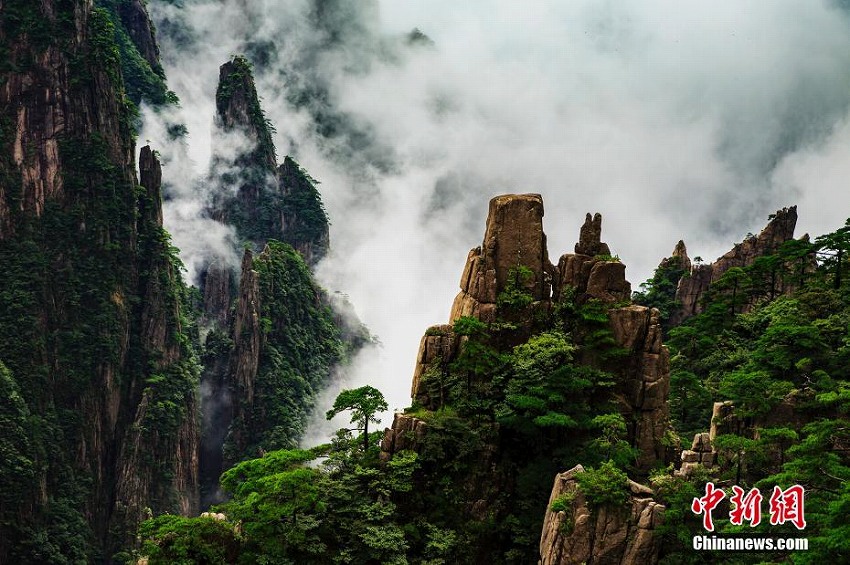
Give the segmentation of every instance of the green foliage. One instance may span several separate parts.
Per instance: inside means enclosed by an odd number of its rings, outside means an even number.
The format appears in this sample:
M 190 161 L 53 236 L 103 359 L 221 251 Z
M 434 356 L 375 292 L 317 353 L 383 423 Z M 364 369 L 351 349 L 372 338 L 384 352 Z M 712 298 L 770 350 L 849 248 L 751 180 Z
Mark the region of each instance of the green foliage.
M 668 343 L 672 350 L 671 399 L 672 412 L 682 433 L 703 430 L 709 419 L 705 407 L 713 401 L 732 399 L 740 425 L 718 436 L 713 443 L 719 452 L 720 467 L 713 479 L 770 490 L 775 486 L 803 485 L 806 490 L 806 536 L 811 544 L 808 552 L 781 557 L 800 564 L 844 559 L 850 552 L 845 529 L 850 466 L 845 447 L 850 441 L 846 416 L 850 410 L 848 347 L 850 340 L 850 308 L 845 274 L 848 226 L 819 238 L 814 246 L 803 240 L 788 242 L 773 255 L 760 258 L 752 266 L 732 271 L 711 289 L 703 313 L 671 331 Z M 670 540 L 666 563 L 695 563 L 690 547 L 689 517 L 676 515 L 676 507 L 686 508 L 694 494 L 690 484 L 673 477 L 662 480 L 656 491 L 669 500 L 664 528 Z M 796 533 L 792 528 L 773 528 L 770 533 Z M 727 522 L 720 521 L 720 533 L 733 531 Z M 705 554 L 706 561 L 715 562 L 721 557 Z M 699 413 L 703 422 L 701 427 L 691 414 Z M 813 250 L 819 249 L 818 263 L 813 262 Z M 760 558 L 738 560 L 747 564 Z M 782 414 L 794 414 L 785 422 Z M 695 484 L 705 483 L 704 475 Z
M 328 421 L 343 411 L 351 411 L 351 423 L 356 423 L 362 431 L 364 453 L 369 449 L 369 437 L 368 426 L 370 422 L 377 424 L 380 420 L 375 416 L 378 412 L 387 410 L 388 406 L 382 394 L 373 387 L 366 385 L 356 389 L 344 390 L 339 393 L 332 408 L 326 414 Z
M 6 367 L 0 361 L 0 507 L 11 507 L 19 503 L 30 490 L 35 476 L 35 462 L 31 453 L 30 412 L 19 390 L 17 383 Z
M 313 243 L 319 257 L 326 252 L 329 220 L 317 187 L 319 183 L 303 170 L 291 157 L 287 156 L 279 170 L 279 176 L 283 194 L 279 204 L 282 212 L 287 218 L 287 224 L 284 233 L 284 240 L 294 246 L 307 242 Z
M 620 467 L 624 468 L 634 463 L 638 453 L 637 449 L 632 447 L 627 440 L 627 427 L 626 422 L 622 415 L 618 413 L 596 415 L 591 421 L 593 426 L 600 429 L 601 434 L 590 443 L 591 447 L 599 450 L 602 460 L 610 460 Z
M 514 314 L 522 311 L 533 302 L 533 297 L 527 286 L 532 282 L 533 272 L 531 269 L 523 265 L 518 265 L 509 271 L 503 290 L 499 294 L 497 298 L 497 308 Z
M 704 495 L 704 484 L 710 479 L 704 469 L 699 469 L 688 479 L 673 474 L 673 465 L 661 470 L 651 476 L 651 483 L 654 488 L 656 501 L 665 505 L 664 520 L 655 534 L 659 536 L 662 549 L 660 563 L 664 565 L 681 565 L 703 563 L 708 559 L 692 549 L 692 539 L 694 535 L 701 535 L 705 533 L 700 518 L 693 514 L 690 508 L 693 499 Z
M 254 270 L 258 272 L 260 295 L 260 318 L 268 321 L 263 327 L 263 346 L 260 357 L 253 404 L 245 407 L 247 416 L 244 422 L 234 422 L 225 445 L 225 453 L 230 460 L 237 461 L 263 450 L 294 448 L 303 433 L 307 416 L 314 405 L 317 393 L 327 382 L 334 366 L 344 360 L 346 352 L 332 314 L 323 297 L 323 291 L 315 282 L 302 257 L 287 244 L 270 240 L 265 251 L 254 259 Z M 236 437 L 244 441 L 245 449 L 239 450 L 234 442 Z
M 188 519 L 165 516 L 147 521 L 139 531 L 144 541 L 142 554 L 152 558 L 152 563 L 177 562 L 192 559 L 208 563 L 406 563 L 406 552 L 412 543 L 420 544 L 422 552 L 438 562 L 458 544 L 455 532 L 419 520 L 414 529 L 400 519 L 394 499 L 412 492 L 414 474 L 418 468 L 417 454 L 410 452 L 399 452 L 383 469 L 363 464 L 362 455 L 350 448 L 350 442 L 336 442 L 325 467 L 308 464 L 326 449 L 269 452 L 263 458 L 242 462 L 222 475 L 222 487 L 232 495 L 231 500 L 220 507 L 228 520 Z
M 659 309 L 662 323 L 666 329 L 670 315 L 680 306 L 675 297 L 677 286 L 681 277 L 687 274 L 682 265 L 680 257 L 671 257 L 656 269 L 652 278 L 640 285 L 641 290 L 634 292 L 632 298 L 635 303 L 649 307 Z
M 234 563 L 238 553 L 242 536 L 233 523 L 209 517 L 189 518 L 166 514 L 144 522 L 139 529 L 139 534 L 145 541 L 140 551 L 150 565 L 193 565 L 197 564 L 220 565 Z
M 111 25 L 112 41 L 116 46 L 122 75 L 128 98 L 136 106 L 140 105 L 143 101 L 154 106 L 159 106 L 177 103 L 176 95 L 167 89 L 164 72 L 159 62 L 153 65 L 142 56 L 132 39 L 120 16 L 121 9 L 128 5 L 130 0 L 98 0 L 97 5 L 101 7 L 102 14 L 108 19 Z
M 549 507 L 552 512 L 568 512 L 572 510 L 572 506 L 577 495 L 577 491 L 569 491 L 555 498 Z
M 624 506 L 628 499 L 628 477 L 622 470 L 618 469 L 614 463 L 609 461 L 595 469 L 591 467 L 576 475 L 577 482 L 586 499 L 587 503 L 591 508 L 608 507 L 618 508 Z

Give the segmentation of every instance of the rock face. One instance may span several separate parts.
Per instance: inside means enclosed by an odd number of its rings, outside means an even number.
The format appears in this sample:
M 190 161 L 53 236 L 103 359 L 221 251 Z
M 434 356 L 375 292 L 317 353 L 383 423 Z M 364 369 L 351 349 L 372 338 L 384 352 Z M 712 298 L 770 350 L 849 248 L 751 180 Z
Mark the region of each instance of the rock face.
M 600 255 L 610 255 L 610 250 L 607 244 L 601 242 L 602 222 L 602 214 L 596 213 L 592 218 L 590 212 L 586 216 L 585 222 L 580 229 L 580 238 L 574 249 L 576 254 L 593 256 Z
M 219 81 L 216 96 L 216 122 L 224 132 L 239 131 L 246 135 L 253 146 L 252 150 L 237 157 L 236 164 L 246 167 L 259 166 L 271 171 L 277 167 L 276 156 L 271 134 L 261 109 L 252 74 L 250 63 L 243 57 L 236 57 L 220 67 Z
M 424 438 L 427 430 L 427 423 L 422 420 L 406 414 L 395 413 L 392 428 L 386 428 L 381 443 L 381 447 L 380 457 L 382 461 L 387 461 L 391 459 L 392 455 L 403 450 L 411 450 L 416 451 Z
M 473 316 L 485 322 L 495 321 L 498 296 L 505 289 L 510 276 L 515 276 L 519 267 L 527 269 L 529 274 L 524 281 L 519 281 L 522 288 L 530 292 L 534 301 L 546 301 L 550 300 L 552 277 L 555 269 L 549 261 L 545 235 L 542 228 L 543 204 L 541 196 L 536 194 L 498 196 L 491 200 L 483 245 L 470 251 L 460 283 L 461 290 L 455 299 L 450 316 L 450 323 L 463 316 Z
M 711 284 L 717 280 L 732 267 L 746 267 L 752 265 L 757 258 L 774 253 L 786 242 L 793 239 L 797 218 L 796 206 L 779 209 L 758 236 L 750 236 L 712 263 L 708 264 L 691 265 L 689 273 L 681 278 L 677 287 L 676 300 L 681 306 L 671 314 L 670 323 L 673 327 L 680 324 L 686 319 L 703 311 L 701 299 Z M 778 295 L 791 289 L 787 284 L 778 279 L 775 291 Z M 683 250 L 685 245 L 681 242 Z
M 253 253 L 246 249 L 242 263 L 242 272 L 239 290 L 239 295 L 233 329 L 234 349 L 231 357 L 230 380 L 231 395 L 239 401 L 232 403 L 232 420 L 240 424 L 231 427 L 232 434 L 230 439 L 236 451 L 241 454 L 244 450 L 248 440 L 242 432 L 245 426 L 246 413 L 254 402 L 254 392 L 259 364 L 262 341 L 262 335 L 260 327 L 260 295 L 258 275 L 253 269 Z
M 602 216 L 588 214 L 575 249 L 587 253 L 562 255 L 557 269 L 549 263 L 545 235 L 542 228 L 543 206 L 540 195 L 502 195 L 491 200 L 483 246 L 470 250 L 460 282 L 461 290 L 454 301 L 450 323 L 462 316 L 473 316 L 485 322 L 496 321 L 498 294 L 504 290 L 512 269 L 520 264 L 531 272 L 525 286 L 537 305 L 547 305 L 572 287 L 579 303 L 595 298 L 611 305 L 627 301 L 631 294 L 630 284 L 625 278 L 625 266 L 621 262 L 598 257 L 610 254 L 609 246 L 601 241 Z M 669 392 L 669 353 L 663 343 L 658 310 L 632 305 L 608 310 L 609 319 L 616 343 L 628 352 L 619 367 L 617 401 L 628 426 L 630 442 L 639 449 L 638 468 L 649 469 L 655 462 L 669 459 L 662 440 L 669 426 L 667 400 Z M 423 377 L 427 372 L 446 373 L 450 362 L 456 358 L 464 340 L 452 333 L 452 324 L 430 327 L 421 341 L 413 377 L 412 399 L 424 407 L 434 410 L 443 405 L 442 389 L 429 390 Z
M 440 325 L 429 328 L 421 340 L 413 377 L 411 396 L 414 401 L 426 407 L 433 409 L 442 406 L 444 399 L 426 389 L 422 382 L 423 375 L 429 370 L 448 371 L 448 365 L 454 358 L 459 348 L 461 338 L 453 333 L 451 325 Z
M 49 547 L 67 549 L 61 532 L 71 532 L 82 541 L 60 558 L 82 562 L 111 556 L 148 506 L 157 512 L 188 513 L 197 508 L 197 377 L 180 304 L 181 287 L 162 228 L 159 163 L 149 147 L 140 156 L 141 190 L 137 189 L 134 145 L 108 12 L 92 9 L 91 1 L 4 2 L 0 40 L 4 62 L 0 87 L 0 248 L 0 353 L 40 431 L 28 438 L 26 459 L 34 463 L 28 489 L 11 491 L 0 471 L 0 562 L 54 562 L 61 557 L 49 554 Z
M 235 294 L 234 287 L 234 276 L 230 268 L 221 261 L 213 261 L 203 274 L 201 285 L 203 289 L 203 310 L 208 323 L 215 323 L 221 328 L 228 328 L 231 320 L 231 305 Z
M 540 565 L 616 564 L 621 565 L 650 565 L 657 562 L 660 549 L 660 540 L 654 534 L 663 521 L 665 507 L 653 501 L 651 490 L 635 483 L 630 483 L 630 496 L 626 508 L 590 508 L 574 477 L 585 470 L 579 465 L 556 477 L 545 515 L 540 544 Z M 552 504 L 560 498 L 566 506 L 565 510 L 552 511 Z
M 611 258 L 609 246 L 601 241 L 602 215 L 598 213 L 593 216 L 587 214 L 585 222 L 581 228 L 579 241 L 575 246 L 576 254 L 565 254 L 559 259 L 554 296 L 556 300 L 569 290 L 575 291 L 577 300 L 584 301 L 593 298 L 608 303 L 628 301 L 631 295 L 631 285 L 625 278 L 625 266 L 617 260 Z
M 669 427 L 669 410 L 667 402 L 670 384 L 669 351 L 662 344 L 662 330 L 658 310 L 633 305 L 628 307 L 609 310 L 609 316 L 616 343 L 628 351 L 628 355 L 623 365 L 620 382 L 618 386 L 620 409 L 626 419 L 632 444 L 639 450 L 636 466 L 646 471 L 656 462 L 668 459 L 663 439 Z
M 682 452 L 681 457 L 681 466 L 676 472 L 677 475 L 688 477 L 693 474 L 695 470 L 699 465 L 707 468 L 713 467 L 717 460 L 717 454 L 712 445 L 713 436 L 706 432 L 695 434 L 691 448 Z M 718 402 L 714 407 L 717 408 Z
M 616 385 L 611 397 L 627 422 L 628 440 L 640 452 L 635 465 L 643 471 L 672 458 L 663 440 L 668 430 L 669 353 L 663 345 L 659 311 L 642 306 L 622 304 L 630 300 L 630 285 L 625 278 L 625 265 L 610 256 L 609 246 L 601 241 L 601 215 L 588 215 L 573 254 L 563 255 L 556 269 L 549 261 L 545 235 L 542 228 L 543 206 L 539 194 L 501 196 L 491 200 L 484 242 L 468 255 L 450 317 L 450 324 L 429 327 L 421 341 L 415 365 L 411 395 L 417 405 L 433 412 L 450 403 L 442 383 L 451 376 L 450 367 L 470 338 L 453 333 L 454 322 L 463 316 L 472 316 L 490 325 L 494 333 L 506 330 L 527 337 L 536 317 L 546 318 L 555 300 L 573 301 L 579 308 L 592 299 L 605 304 L 614 343 L 625 351 L 615 367 L 605 367 L 616 376 Z M 663 507 L 653 502 L 651 490 L 633 483 L 628 509 L 589 509 L 573 477 L 583 470 L 579 467 L 558 476 L 550 502 L 565 494 L 576 493 L 568 512 L 547 512 L 540 545 L 541 564 L 606 563 L 649 564 L 657 561 L 659 547 L 653 533 L 663 518 Z M 513 479 L 500 470 L 500 444 L 497 440 L 482 446 L 475 454 L 476 464 L 464 488 L 467 495 L 466 512 L 473 520 L 493 516 L 492 495 L 482 484 L 497 490 L 514 488 Z M 386 461 L 402 449 L 420 450 L 429 432 L 428 423 L 410 414 L 396 414 L 392 427 L 385 430 L 381 448 L 381 460 Z M 499 296 L 508 294 L 518 286 L 532 302 L 517 314 L 505 307 Z M 498 348 L 509 349 L 515 343 L 499 334 Z M 590 356 L 576 361 L 596 366 L 597 361 Z M 496 424 L 487 432 L 499 438 L 500 430 Z M 512 314 L 508 324 L 501 324 Z
M 690 272 L 693 265 L 688 255 L 686 246 L 683 240 L 679 240 L 674 249 L 670 257 L 663 259 L 659 265 L 659 269 L 667 268 L 675 264 L 676 268 L 684 270 L 686 272 Z
M 153 70 L 161 70 L 160 55 L 152 24 L 144 4 L 142 0 L 129 0 L 119 4 L 118 10 L 122 22 L 139 53 L 148 63 Z
M 221 66 L 216 99 L 216 134 L 213 147 L 213 165 L 207 180 L 210 200 L 207 212 L 212 219 L 234 227 L 239 238 L 250 245 L 243 258 L 241 273 L 230 272 L 223 257 L 214 258 L 202 275 L 205 321 L 209 325 L 207 365 L 203 377 L 203 412 L 212 426 L 205 431 L 202 467 L 204 502 L 216 502 L 217 477 L 226 466 L 267 449 L 293 448 L 301 435 L 312 399 L 328 378 L 332 365 L 339 361 L 343 331 L 353 349 L 369 341 L 368 331 L 358 324 L 335 320 L 329 310 L 330 301 L 313 279 L 309 269 L 323 258 L 329 249 L 329 223 L 315 181 L 288 155 L 278 168 L 270 127 L 260 106 L 250 64 L 245 57 L 236 57 Z M 234 156 L 233 140 L 244 142 Z
M 213 148 L 213 169 L 209 184 L 212 188 L 209 214 L 213 219 L 234 226 L 239 236 L 254 243 L 257 249 L 261 249 L 268 240 L 273 239 L 291 244 L 313 266 L 326 255 L 329 245 L 329 223 L 315 181 L 288 155 L 279 168 L 269 125 L 261 108 L 254 82 L 250 63 L 243 57 L 236 57 L 221 66 L 216 99 L 217 107 L 216 124 L 225 141 L 215 141 Z M 249 147 L 231 156 L 233 140 L 227 136 L 241 136 Z

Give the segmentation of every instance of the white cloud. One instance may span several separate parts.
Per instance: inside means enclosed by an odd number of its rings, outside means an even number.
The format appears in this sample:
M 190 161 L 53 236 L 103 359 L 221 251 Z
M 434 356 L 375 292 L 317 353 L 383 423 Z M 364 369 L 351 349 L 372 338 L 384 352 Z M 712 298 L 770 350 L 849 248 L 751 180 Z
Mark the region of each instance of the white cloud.
M 626 263 L 635 287 L 683 237 L 693 255 L 716 258 L 747 232 L 757 232 L 774 209 L 799 202 L 802 227 L 818 234 L 835 228 L 850 212 L 836 192 L 847 165 L 848 128 L 843 119 L 850 101 L 850 33 L 847 16 L 826 2 L 727 0 L 712 2 L 580 0 L 575 2 L 482 0 L 465 2 L 397 0 L 376 2 L 321 2 L 333 17 L 317 32 L 310 1 L 251 3 L 237 1 L 187 0 L 183 14 L 157 0 L 150 3 L 161 37 L 169 83 L 181 98 L 190 135 L 188 152 L 198 171 L 207 169 L 218 66 L 253 42 L 254 48 L 272 43 L 267 64 L 257 64 L 257 85 L 265 110 L 277 128 L 278 154 L 291 153 L 317 179 L 332 221 L 332 252 L 317 272 L 327 286 L 347 293 L 364 320 L 385 344 L 381 355 L 357 362 L 348 383 L 378 385 L 396 408 L 406 405 L 416 349 L 426 326 L 445 322 L 468 249 L 481 241 L 489 197 L 507 191 L 543 193 L 552 260 L 571 250 L 586 211 L 604 213 L 604 238 Z M 416 26 L 435 40 L 434 48 L 405 48 L 400 37 Z M 308 87 L 323 94 L 296 108 L 293 96 Z M 181 19 L 194 42 L 175 43 L 174 23 Z M 324 123 L 317 123 L 318 108 L 326 111 Z

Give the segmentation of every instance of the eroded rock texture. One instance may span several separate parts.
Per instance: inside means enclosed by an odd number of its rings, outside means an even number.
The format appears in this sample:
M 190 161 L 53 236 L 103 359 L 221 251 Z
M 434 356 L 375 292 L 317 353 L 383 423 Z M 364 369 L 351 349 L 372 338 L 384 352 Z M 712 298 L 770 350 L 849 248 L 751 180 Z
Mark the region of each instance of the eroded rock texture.
M 757 258 L 774 253 L 786 242 L 792 240 L 797 219 L 796 205 L 778 210 L 758 236 L 750 236 L 734 246 L 731 250 L 719 258 L 714 263 L 693 265 L 680 280 L 676 292 L 676 300 L 681 306 L 671 314 L 670 323 L 673 327 L 678 325 L 691 316 L 701 313 L 704 309 L 701 299 L 712 283 L 720 279 L 730 268 L 751 266 Z M 790 290 L 790 283 L 778 278 L 774 292 L 779 295 Z M 683 250 L 685 245 L 681 241 Z M 748 307 L 744 306 L 744 312 Z
M 662 342 L 662 330 L 658 310 L 634 305 L 610 310 L 609 316 L 616 343 L 628 351 L 628 355 L 622 366 L 620 384 L 620 408 L 628 424 L 630 441 L 639 451 L 636 464 L 638 468 L 648 470 L 655 462 L 667 460 L 663 438 L 669 427 L 669 411 L 667 402 L 670 384 L 669 352 Z
M 583 466 L 579 465 L 556 477 L 545 515 L 540 542 L 540 565 L 579 565 L 590 564 L 647 565 L 657 562 L 661 542 L 654 532 L 663 522 L 665 507 L 655 502 L 650 489 L 633 482 L 629 484 L 629 500 L 625 507 L 590 507 L 575 478 L 580 473 L 584 472 Z M 552 511 L 552 504 L 560 498 L 566 506 L 565 510 Z
M 397 412 L 394 416 L 392 427 L 385 429 L 380 448 L 381 448 L 380 456 L 382 461 L 388 461 L 392 456 L 392 454 L 405 450 L 410 450 L 417 451 L 425 436 L 428 427 L 426 422 L 415 417 Z
M 29 439 L 37 462 L 28 490 L 13 493 L 14 502 L 0 505 L 0 562 L 37 562 L 27 548 L 65 547 L 52 536 L 65 527 L 85 540 L 67 560 L 81 561 L 96 554 L 103 559 L 129 540 L 125 537 L 149 506 L 157 512 L 189 513 L 197 508 L 197 378 L 181 314 L 179 279 L 162 226 L 159 163 L 149 147 L 140 156 L 141 190 L 137 189 L 134 144 L 109 14 L 82 0 L 26 2 L 15 0 L 2 3 L 0 43 L 4 61 L 0 91 L 0 131 L 0 292 L 15 291 L 14 301 L 7 295 L 0 302 L 0 356 L 13 375 L 32 414 L 40 419 L 40 432 Z
M 581 302 L 593 298 L 608 303 L 628 301 L 631 296 L 631 286 L 625 277 L 625 265 L 610 256 L 609 246 L 601 240 L 602 218 L 598 213 L 592 217 L 588 213 L 584 224 L 581 228 L 579 241 L 575 246 L 576 254 L 563 254 L 559 260 L 554 295 L 556 300 L 567 292 L 575 292 L 575 298 Z
M 554 268 L 549 261 L 545 235 L 542 228 L 543 208 L 542 196 L 535 194 L 499 196 L 491 199 L 483 245 L 470 251 L 460 282 L 461 291 L 456 297 L 451 311 L 450 323 L 463 316 L 473 316 L 485 322 L 495 321 L 498 296 L 505 288 L 510 276 L 515 276 L 519 267 L 527 269 L 528 276 L 519 284 L 530 293 L 534 301 L 548 301 L 551 296 L 551 285 Z

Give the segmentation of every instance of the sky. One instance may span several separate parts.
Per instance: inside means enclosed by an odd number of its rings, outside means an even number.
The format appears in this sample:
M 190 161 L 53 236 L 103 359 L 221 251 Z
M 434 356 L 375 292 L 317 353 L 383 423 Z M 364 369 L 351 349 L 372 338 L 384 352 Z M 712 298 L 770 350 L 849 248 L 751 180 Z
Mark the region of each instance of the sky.
M 317 180 L 331 220 L 331 252 L 315 271 L 325 288 L 345 294 L 382 345 L 362 352 L 322 397 L 319 416 L 341 388 L 370 383 L 384 392 L 392 410 L 408 406 L 412 373 L 420 338 L 429 325 L 446 323 L 468 250 L 482 242 L 488 200 L 499 193 L 542 193 L 551 260 L 572 250 L 586 212 L 603 213 L 603 238 L 626 265 L 634 289 L 683 238 L 691 255 L 713 260 L 750 232 L 757 233 L 777 208 L 798 204 L 798 235 L 833 231 L 850 216 L 850 192 L 844 186 L 850 172 L 850 19 L 836 1 L 730 0 L 695 3 L 667 0 L 471 0 L 461 3 L 438 0 L 185 0 L 178 6 L 167 0 L 151 0 L 148 5 L 157 28 L 169 86 L 181 97 L 181 109 L 163 114 L 144 108 L 143 138 L 162 152 L 169 196 L 164 218 L 192 278 L 211 255 L 236 263 L 226 252 L 233 235 L 202 218 L 203 190 L 198 181 L 209 170 L 211 147 L 236 150 L 245 140 L 220 138 L 212 128 L 218 67 L 235 54 L 246 53 L 253 61 L 264 112 L 274 125 L 279 161 L 289 153 Z M 190 135 L 181 143 L 168 141 L 164 126 L 173 121 L 185 122 Z M 304 442 L 319 442 L 332 429 L 317 416 Z M 416 27 L 431 40 L 410 43 L 406 36 Z

